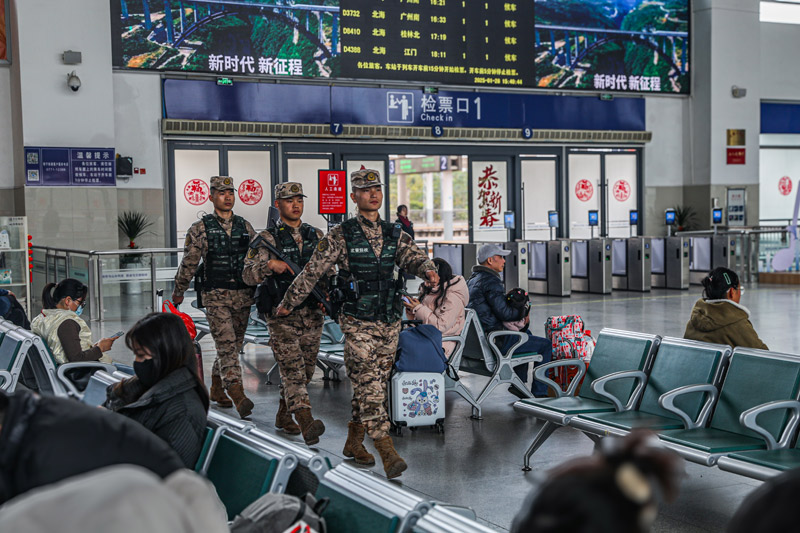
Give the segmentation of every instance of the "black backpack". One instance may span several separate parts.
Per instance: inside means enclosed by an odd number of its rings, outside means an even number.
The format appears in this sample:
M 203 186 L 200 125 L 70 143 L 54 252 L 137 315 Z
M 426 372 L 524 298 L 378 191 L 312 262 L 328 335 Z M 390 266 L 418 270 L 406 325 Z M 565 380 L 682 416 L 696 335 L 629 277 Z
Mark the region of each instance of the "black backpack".
M 307 494 L 303 499 L 285 494 L 267 493 L 252 503 L 236 516 L 230 527 L 231 533 L 283 533 L 293 526 L 299 526 L 301 521 L 304 525 L 298 532 L 305 533 L 326 533 L 326 526 L 325 521 L 321 516 L 330 501 L 326 498 L 316 501 L 312 494 Z

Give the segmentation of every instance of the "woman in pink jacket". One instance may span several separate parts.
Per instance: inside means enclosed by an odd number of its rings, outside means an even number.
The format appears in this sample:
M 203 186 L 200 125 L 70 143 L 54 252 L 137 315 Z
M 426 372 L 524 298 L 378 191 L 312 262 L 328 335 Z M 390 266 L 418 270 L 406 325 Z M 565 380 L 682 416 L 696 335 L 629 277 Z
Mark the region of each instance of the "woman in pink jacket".
M 420 293 L 421 301 L 411 297 L 405 297 L 403 303 L 406 308 L 406 316 L 412 320 L 420 320 L 425 324 L 433 325 L 442 332 L 443 337 L 460 335 L 465 322 L 465 308 L 469 300 L 469 293 L 466 281 L 462 276 L 454 276 L 451 267 L 444 259 L 434 257 L 433 262 L 438 266 L 439 284 L 433 288 L 423 285 Z M 448 358 L 457 343 L 451 341 L 442 343 L 445 354 Z

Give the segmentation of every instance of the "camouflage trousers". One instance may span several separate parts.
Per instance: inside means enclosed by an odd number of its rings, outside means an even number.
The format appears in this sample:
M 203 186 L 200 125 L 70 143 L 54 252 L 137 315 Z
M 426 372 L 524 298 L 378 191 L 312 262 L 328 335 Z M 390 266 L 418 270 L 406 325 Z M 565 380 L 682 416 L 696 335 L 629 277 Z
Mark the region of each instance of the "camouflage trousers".
M 339 321 L 345 336 L 344 358 L 348 376 L 351 381 L 353 389 L 353 397 L 351 401 L 353 421 L 364 423 L 369 438 L 379 439 L 389 435 L 390 423 L 387 408 L 387 394 L 388 382 L 395 359 L 400 328 L 400 321 L 390 324 L 380 321 L 366 321 L 343 315 Z
M 303 308 L 293 311 L 289 316 L 278 318 L 272 317 L 267 320 L 270 337 L 269 345 L 272 349 L 278 366 L 281 379 L 280 395 L 285 401 L 290 412 L 311 407 L 306 385 L 312 379 L 320 346 L 321 333 L 324 319 L 321 311 L 310 308 Z
M 250 313 L 250 307 L 236 308 L 215 305 L 206 307 L 206 312 L 211 334 L 214 340 L 217 352 L 212 369 L 212 375 L 220 377 L 226 389 L 232 385 L 242 382 L 242 372 L 239 360 L 239 352 L 241 351 Z

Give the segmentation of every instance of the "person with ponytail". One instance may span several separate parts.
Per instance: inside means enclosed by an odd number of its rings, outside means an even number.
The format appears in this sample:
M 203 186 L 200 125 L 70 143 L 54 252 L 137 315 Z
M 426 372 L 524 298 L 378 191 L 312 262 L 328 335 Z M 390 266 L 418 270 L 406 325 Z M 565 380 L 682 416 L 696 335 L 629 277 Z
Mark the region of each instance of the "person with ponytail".
M 73 362 L 96 361 L 111 363 L 111 358 L 103 353 L 110 350 L 116 338 L 104 338 L 96 343 L 92 342 L 91 331 L 85 321 L 80 317 L 87 302 L 88 294 L 88 287 L 76 279 L 68 278 L 57 284 L 51 282 L 45 286 L 42 294 L 43 310 L 31 323 L 31 331 L 45 340 L 58 364 Z
M 612 437 L 604 438 L 597 447 L 599 453 L 570 461 L 549 472 L 529 497 L 512 523 L 510 533 L 642 533 L 650 531 L 658 514 L 659 504 L 675 500 L 684 471 L 684 460 L 664 446 L 654 434 L 641 430 L 635 430 L 624 438 Z
M 434 257 L 433 262 L 439 269 L 439 283 L 434 287 L 423 284 L 420 294 L 421 301 L 409 296 L 404 297 L 403 304 L 406 308 L 406 317 L 411 320 L 420 320 L 425 324 L 433 325 L 442 332 L 442 336 L 456 336 L 460 334 L 463 328 L 465 320 L 465 308 L 469 300 L 469 292 L 466 282 L 462 276 L 453 275 L 452 268 L 444 259 Z M 448 358 L 457 344 L 452 341 L 445 341 L 443 345 L 444 352 Z
M 135 376 L 108 387 L 105 407 L 137 421 L 171 446 L 181 458 L 186 468 L 194 469 L 204 442 L 209 402 L 209 394 L 198 374 L 194 345 L 183 322 L 176 314 L 155 312 L 148 314 L 134 325 L 125 337 L 126 346 L 134 353 L 135 360 L 133 365 Z
M 702 298 L 695 303 L 684 334 L 684 338 L 694 340 L 718 344 L 725 344 L 734 348 L 739 347 L 754 348 L 768 350 L 767 346 L 758 336 L 750 320 L 750 311 L 739 302 L 744 291 L 736 272 L 724 267 L 718 267 L 710 272 L 702 281 L 704 289 Z

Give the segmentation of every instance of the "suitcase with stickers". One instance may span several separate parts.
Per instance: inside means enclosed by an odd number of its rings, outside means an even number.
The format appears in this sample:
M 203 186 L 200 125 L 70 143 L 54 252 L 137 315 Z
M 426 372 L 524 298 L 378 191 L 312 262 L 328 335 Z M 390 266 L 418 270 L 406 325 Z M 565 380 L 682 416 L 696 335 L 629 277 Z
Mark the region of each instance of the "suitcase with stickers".
M 443 424 L 445 419 L 444 376 L 447 364 L 441 345 L 441 332 L 433 326 L 424 324 L 403 331 L 398 342 L 398 354 L 393 374 L 388 385 L 389 409 L 389 418 L 395 433 L 401 437 L 403 427 L 408 427 L 413 430 L 421 426 L 435 426 L 439 434 L 444 432 Z

